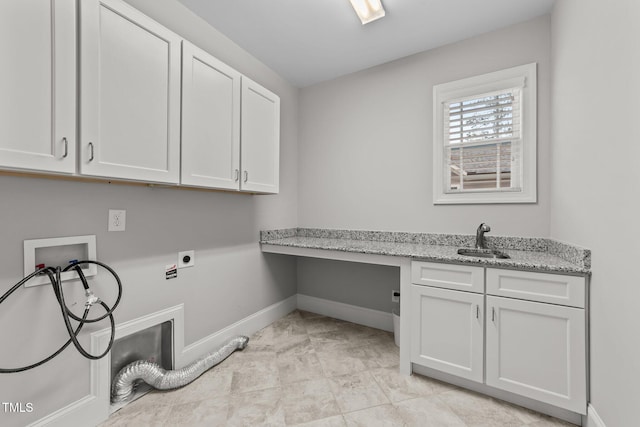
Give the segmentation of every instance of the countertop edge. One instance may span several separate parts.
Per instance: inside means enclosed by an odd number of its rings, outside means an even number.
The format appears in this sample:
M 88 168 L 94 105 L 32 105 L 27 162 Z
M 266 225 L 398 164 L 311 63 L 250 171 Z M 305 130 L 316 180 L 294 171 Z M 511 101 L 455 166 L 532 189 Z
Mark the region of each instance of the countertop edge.
M 387 234 L 388 240 L 345 239 L 336 236 L 342 235 L 333 233 L 332 237 L 300 236 L 297 229 L 284 229 L 260 232 L 260 245 L 284 246 L 298 248 L 303 248 L 410 258 L 416 260 L 512 269 L 586 276 L 591 274 L 590 265 L 590 250 L 560 242 L 554 242 L 544 251 L 533 251 L 510 248 L 505 251 L 517 259 L 502 260 L 471 257 L 463 257 L 455 253 L 455 248 L 459 246 L 459 235 L 441 235 L 445 236 L 453 236 L 454 245 L 435 245 L 412 241 L 396 242 L 393 235 Z M 562 251 L 573 251 L 569 260 L 556 253 Z M 576 256 L 589 262 L 581 263 L 572 262 Z M 402 240 L 407 237 L 417 233 L 402 233 Z M 519 257 L 529 257 L 528 261 L 518 260 Z M 511 238 L 515 241 L 529 238 Z M 548 258 L 541 260 L 536 261 L 536 258 Z M 377 234 L 387 232 L 373 232 Z

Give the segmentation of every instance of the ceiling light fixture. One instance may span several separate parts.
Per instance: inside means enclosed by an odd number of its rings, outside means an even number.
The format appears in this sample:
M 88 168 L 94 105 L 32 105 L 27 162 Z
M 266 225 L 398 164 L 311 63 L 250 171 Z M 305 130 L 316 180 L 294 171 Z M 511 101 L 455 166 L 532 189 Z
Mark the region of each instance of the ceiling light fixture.
M 352 6 L 356 12 L 361 21 L 363 25 L 383 17 L 385 16 L 385 11 L 382 5 L 381 0 L 350 0 Z

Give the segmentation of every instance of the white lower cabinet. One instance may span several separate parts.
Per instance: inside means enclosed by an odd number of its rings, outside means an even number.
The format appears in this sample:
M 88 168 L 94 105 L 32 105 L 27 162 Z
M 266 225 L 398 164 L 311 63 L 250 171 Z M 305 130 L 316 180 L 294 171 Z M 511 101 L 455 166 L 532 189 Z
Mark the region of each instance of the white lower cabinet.
M 500 297 L 487 296 L 486 355 L 486 385 L 508 391 L 580 413 L 584 413 L 586 406 L 585 309 Z
M 413 261 L 412 268 L 411 303 L 410 307 L 411 339 L 411 363 L 484 384 L 491 387 L 581 414 L 586 414 L 587 398 L 587 381 L 586 312 L 585 308 L 586 280 L 582 277 L 486 268 L 480 284 L 474 278 L 476 292 L 460 291 L 460 277 L 464 277 L 464 270 L 468 269 L 468 277 L 478 277 L 477 266 L 458 266 L 454 268 L 434 269 L 433 263 Z M 437 279 L 432 286 L 432 271 L 438 271 Z M 446 289 L 447 283 L 451 283 L 451 289 Z
M 415 363 L 478 382 L 483 382 L 483 327 L 484 295 L 480 294 L 416 285 L 412 285 L 411 297 L 412 305 L 411 310 L 413 322 L 411 360 Z

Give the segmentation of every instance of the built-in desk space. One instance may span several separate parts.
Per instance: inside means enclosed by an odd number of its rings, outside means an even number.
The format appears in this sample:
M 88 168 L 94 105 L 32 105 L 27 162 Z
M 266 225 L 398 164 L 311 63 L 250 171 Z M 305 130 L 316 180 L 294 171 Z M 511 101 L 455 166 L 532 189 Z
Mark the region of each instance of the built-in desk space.
M 543 238 L 486 236 L 487 246 L 507 254 L 509 259 L 482 258 L 457 254 L 459 248 L 474 248 L 476 236 L 444 234 L 315 229 L 297 228 L 261 232 L 260 241 L 262 251 L 267 253 L 355 262 L 399 267 L 401 317 L 400 328 L 400 371 L 408 375 L 415 372 L 471 389 L 573 422 L 585 414 L 588 394 L 587 372 L 588 366 L 588 280 L 590 273 L 590 250 Z
M 486 236 L 487 245 L 492 248 L 499 249 L 509 255 L 511 259 L 489 259 L 464 256 L 457 253 L 458 248 L 473 248 L 476 236 L 468 235 L 365 231 L 313 229 L 298 228 L 293 229 L 266 231 L 261 232 L 260 241 L 263 252 L 388 265 L 400 265 L 400 261 L 393 259 L 399 257 L 437 262 L 476 265 L 541 272 L 556 272 L 566 274 L 581 275 L 590 274 L 590 250 L 584 249 L 543 238 L 534 238 Z

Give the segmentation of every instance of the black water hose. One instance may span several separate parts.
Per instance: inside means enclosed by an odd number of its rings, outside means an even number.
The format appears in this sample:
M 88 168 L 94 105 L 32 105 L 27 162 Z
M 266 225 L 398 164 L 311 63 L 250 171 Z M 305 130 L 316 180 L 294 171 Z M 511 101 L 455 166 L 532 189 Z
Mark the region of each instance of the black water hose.
M 0 373 L 16 373 L 35 368 L 49 361 L 61 353 L 72 343 L 83 356 L 91 360 L 96 360 L 102 358 L 111 350 L 115 336 L 115 322 L 113 316 L 113 312 L 119 304 L 122 294 L 122 285 L 119 277 L 115 271 L 108 266 L 100 262 L 91 260 L 85 260 L 73 263 L 63 269 L 50 267 L 38 269 L 18 282 L 0 297 L 0 305 L 21 286 L 34 277 L 44 274 L 48 276 L 54 293 L 58 302 L 69 338 L 58 350 L 40 361 L 20 368 L 0 368 Z M 81 264 L 95 264 L 104 268 L 112 274 L 116 281 L 118 288 L 118 296 L 112 308 L 93 296 L 85 276 L 80 267 Z M 93 355 L 89 353 L 82 347 L 77 338 L 84 324 L 97 322 L 108 317 L 110 321 L 111 333 L 109 344 L 104 352 L 99 355 Z M 61 273 L 72 269 L 76 271 L 83 285 L 88 300 L 82 317 L 76 316 L 66 305 L 60 277 Z M 105 309 L 105 315 L 92 319 L 87 318 L 92 305 L 98 303 Z M 75 330 L 71 327 L 70 318 L 80 323 Z

